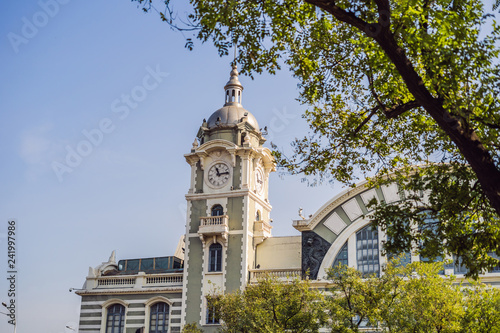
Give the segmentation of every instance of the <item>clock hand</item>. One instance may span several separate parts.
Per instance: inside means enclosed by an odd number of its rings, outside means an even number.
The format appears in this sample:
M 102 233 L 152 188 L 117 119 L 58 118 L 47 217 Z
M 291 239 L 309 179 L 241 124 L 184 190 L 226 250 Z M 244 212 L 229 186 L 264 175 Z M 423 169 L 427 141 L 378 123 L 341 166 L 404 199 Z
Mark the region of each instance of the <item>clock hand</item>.
M 224 173 L 220 173 L 220 175 L 228 174 L 229 176 L 229 172 L 222 172 Z
M 220 176 L 220 173 L 217 167 L 215 167 L 217 175 L 218 176 Z

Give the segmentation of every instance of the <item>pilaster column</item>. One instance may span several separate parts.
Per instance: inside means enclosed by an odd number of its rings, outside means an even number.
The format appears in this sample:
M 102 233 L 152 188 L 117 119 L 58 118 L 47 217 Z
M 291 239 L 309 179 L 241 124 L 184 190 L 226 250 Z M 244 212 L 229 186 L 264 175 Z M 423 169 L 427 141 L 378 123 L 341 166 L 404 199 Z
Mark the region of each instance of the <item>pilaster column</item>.
M 244 151 L 242 154 L 242 164 L 241 168 L 242 176 L 242 189 L 248 189 L 249 187 L 249 180 L 250 168 L 250 151 Z
M 191 174 L 190 187 L 188 191 L 188 193 L 194 193 L 195 191 L 196 174 L 196 170 L 197 166 L 196 165 L 199 159 L 198 156 L 194 155 L 189 155 L 191 156 L 186 156 L 186 159 L 189 164 L 190 164 L 191 168 Z

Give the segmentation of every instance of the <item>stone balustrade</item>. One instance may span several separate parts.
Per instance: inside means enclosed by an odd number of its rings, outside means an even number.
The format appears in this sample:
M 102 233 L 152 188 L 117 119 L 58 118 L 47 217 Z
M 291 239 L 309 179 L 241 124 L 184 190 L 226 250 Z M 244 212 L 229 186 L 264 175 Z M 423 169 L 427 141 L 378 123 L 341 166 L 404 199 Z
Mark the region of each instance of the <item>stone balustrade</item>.
M 86 291 L 95 291 L 105 289 L 126 289 L 130 288 L 137 289 L 152 287 L 182 287 L 183 281 L 183 272 L 155 274 L 147 274 L 143 272 L 137 272 L 139 274 L 122 276 L 112 276 L 88 277 L 87 280 Z
M 227 225 L 228 217 L 227 215 L 223 215 L 221 216 L 217 216 L 201 217 L 200 220 L 200 227 L 205 226 L 225 225 Z
M 262 278 L 266 276 L 270 276 L 285 280 L 291 280 L 295 278 L 301 278 L 301 268 L 292 268 L 290 269 L 257 269 L 249 270 L 250 274 L 250 282 L 253 283 L 257 282 L 259 278 Z
M 228 232 L 229 234 L 228 215 L 221 215 L 223 216 L 218 216 L 200 217 L 200 225 L 198 230 L 198 234 L 204 245 L 207 238 L 214 236 L 220 236 L 227 247 Z

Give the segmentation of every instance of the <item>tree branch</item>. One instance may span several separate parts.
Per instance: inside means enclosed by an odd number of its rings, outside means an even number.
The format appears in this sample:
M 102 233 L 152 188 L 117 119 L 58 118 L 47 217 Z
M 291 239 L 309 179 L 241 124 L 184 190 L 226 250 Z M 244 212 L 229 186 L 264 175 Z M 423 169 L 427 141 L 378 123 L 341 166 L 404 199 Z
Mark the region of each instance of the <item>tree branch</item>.
M 371 109 L 369 114 L 368 115 L 350 134 L 351 137 L 357 134 L 368 121 L 369 121 L 379 108 L 380 107 L 375 107 Z
M 355 27 L 363 31 L 368 25 L 368 23 L 358 17 L 353 13 L 345 10 L 336 5 L 334 0 L 333 1 L 323 0 L 305 0 L 305 2 L 309 3 L 324 10 L 332 15 L 339 20 Z
M 406 103 L 397 105 L 392 107 L 388 109 L 383 109 L 385 116 L 389 119 L 395 118 L 397 117 L 405 112 L 415 108 L 420 107 L 419 103 L 415 101 L 411 101 Z
M 399 104 L 389 108 L 384 104 L 378 95 L 374 88 L 373 80 L 373 76 L 371 72 L 371 67 L 366 74 L 368 81 L 370 90 L 373 96 L 379 105 L 379 108 L 384 112 L 385 116 L 389 119 L 395 118 L 403 113 L 412 109 L 421 106 L 415 101 L 413 101 L 402 104 Z M 371 118 L 372 114 L 370 114 L 368 118 L 359 126 L 356 128 L 355 133 Z M 378 108 L 374 108 L 372 112 L 375 110 Z
M 464 127 L 457 118 L 452 116 L 444 107 L 441 99 L 432 95 L 410 60 L 405 53 L 404 49 L 399 45 L 390 29 L 390 23 L 386 26 L 379 23 L 375 24 L 369 24 L 352 13 L 345 10 L 336 5 L 335 1 L 315 0 L 305 0 L 305 1 L 322 9 L 333 15 L 337 19 L 358 29 L 371 38 L 378 44 L 395 67 L 409 91 L 418 103 L 434 120 L 437 124 L 449 137 L 473 169 L 477 176 L 484 192 L 499 216 L 500 214 L 500 171 L 495 163 L 491 154 L 485 147 L 475 131 Z
M 500 124 L 497 124 L 484 121 L 484 119 L 480 117 L 478 117 L 472 116 L 471 119 L 475 121 L 477 121 L 486 126 L 493 129 L 500 129 Z

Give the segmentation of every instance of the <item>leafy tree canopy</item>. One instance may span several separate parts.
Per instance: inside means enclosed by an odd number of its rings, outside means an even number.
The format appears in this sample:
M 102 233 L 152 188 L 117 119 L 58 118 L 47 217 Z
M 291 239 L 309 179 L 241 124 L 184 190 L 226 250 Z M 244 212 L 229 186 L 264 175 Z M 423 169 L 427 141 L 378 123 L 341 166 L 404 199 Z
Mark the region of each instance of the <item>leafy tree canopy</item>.
M 267 276 L 258 280 L 258 284 L 251 284 L 243 291 L 222 295 L 217 291 L 207 299 L 217 310 L 217 315 L 222 322 L 222 332 L 240 332 L 244 333 L 257 332 L 279 333 L 284 332 L 318 332 L 325 322 L 325 313 L 322 306 L 322 296 L 317 290 L 311 289 L 310 283 L 306 280 L 294 279 L 288 282 L 284 282 L 272 276 Z
M 351 267 L 339 266 L 330 269 L 329 276 L 332 282 L 332 296 L 327 299 L 326 303 L 330 314 L 331 332 L 344 332 L 354 333 L 367 326 L 378 327 L 382 331 L 399 333 L 468 332 L 495 332 L 500 330 L 500 306 L 500 290 L 475 282 L 470 285 L 460 285 L 451 277 L 440 275 L 443 269 L 443 263 L 414 263 L 404 266 L 400 265 L 400 258 L 389 263 L 381 277 L 362 277 L 360 273 Z
M 370 327 L 380 331 L 392 333 L 454 333 L 462 332 L 487 333 L 500 331 L 500 290 L 477 282 L 461 285 L 453 277 L 440 275 L 444 267 L 443 262 L 429 263 L 416 262 L 403 266 L 400 259 L 395 259 L 386 266 L 382 277 L 364 276 L 353 268 L 341 265 L 331 268 L 328 275 L 329 279 L 327 286 L 323 280 L 320 285 L 315 286 L 313 281 L 295 279 L 286 281 L 277 277 L 269 276 L 259 279 L 256 284 L 250 284 L 244 291 L 222 294 L 216 290 L 207 300 L 215 306 L 216 312 L 222 323 L 221 332 L 318 332 L 321 326 L 333 333 L 356 333 L 364 331 Z M 314 287 L 326 288 L 326 293 L 320 291 Z
M 360 273 L 351 267 L 339 266 L 330 269 L 329 276 L 332 280 L 332 289 L 334 297 L 329 297 L 328 301 L 332 322 L 332 332 L 359 332 L 359 328 L 369 326 L 381 328 L 385 331 L 398 333 L 415 332 L 429 333 L 434 332 L 459 332 L 463 325 L 462 320 L 465 309 L 469 304 L 469 300 L 464 298 L 459 285 L 454 283 L 453 278 L 440 276 L 439 272 L 443 269 L 443 263 L 413 263 L 406 266 L 401 266 L 398 259 L 387 266 L 385 272 L 380 278 L 376 277 L 363 278 Z
M 184 21 L 175 18 L 173 0 L 165 0 L 166 10 L 160 12 L 162 19 L 175 28 L 184 22 L 184 30 L 193 30 L 195 37 L 204 42 L 212 42 L 223 56 L 235 44 L 239 51 L 236 61 L 248 75 L 265 71 L 274 73 L 286 65 L 300 83 L 299 100 L 310 107 L 304 116 L 310 126 L 310 135 L 293 141 L 294 155 L 288 158 L 282 151 L 274 151 L 278 163 L 288 171 L 334 180 L 353 185 L 359 176 L 372 176 L 373 185 L 380 185 L 391 173 L 391 181 L 398 182 L 405 194 L 415 197 L 412 205 L 392 206 L 377 206 L 373 220 L 391 235 L 389 249 L 397 253 L 422 244 L 428 244 L 427 256 L 457 255 L 469 269 L 469 274 L 474 276 L 499 262 L 488 254 L 500 253 L 500 113 L 500 70 L 498 63 L 500 29 L 481 1 L 475 0 L 348 0 L 329 1 L 319 0 L 243 0 L 239 1 L 191 0 L 193 10 Z M 152 8 L 154 0 L 132 0 L 141 3 L 145 12 Z M 429 204 L 422 204 L 415 196 L 429 197 Z M 187 47 L 192 48 L 195 42 L 188 37 Z M 428 216 L 435 221 L 432 228 L 428 227 Z M 413 169 L 412 165 L 425 165 L 420 169 Z
M 198 327 L 196 323 L 192 323 L 184 325 L 183 330 L 182 328 L 182 333 L 203 333 L 203 330 L 199 328 Z

